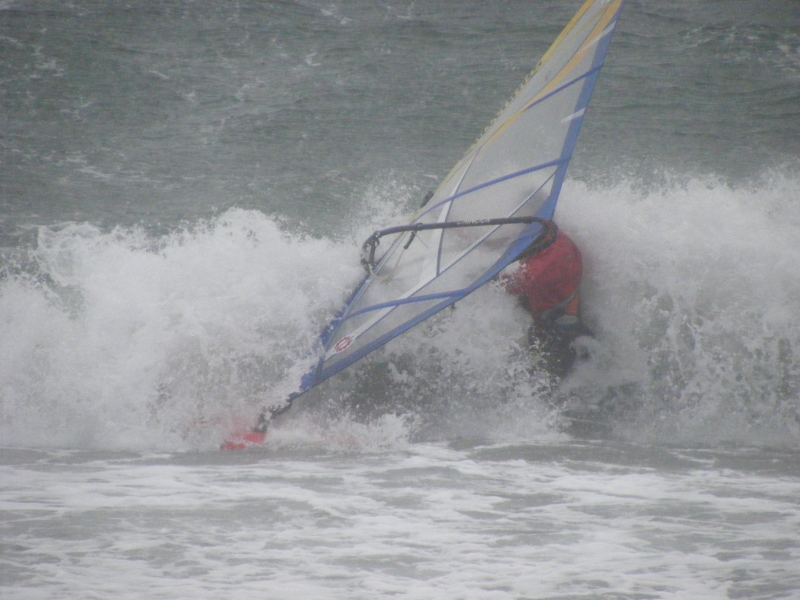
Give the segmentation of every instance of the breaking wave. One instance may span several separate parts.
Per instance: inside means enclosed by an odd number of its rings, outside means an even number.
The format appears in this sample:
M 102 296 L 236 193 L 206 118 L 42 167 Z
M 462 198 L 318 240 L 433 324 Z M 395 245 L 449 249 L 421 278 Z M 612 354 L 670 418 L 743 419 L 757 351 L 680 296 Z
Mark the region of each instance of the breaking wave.
M 470 436 L 507 439 L 590 432 L 640 439 L 694 443 L 796 444 L 800 437 L 800 331 L 795 322 L 800 311 L 798 178 L 772 171 L 749 185 L 736 187 L 710 178 L 671 182 L 652 190 L 629 180 L 600 186 L 573 181 L 565 185 L 558 215 L 560 223 L 582 247 L 586 264 L 585 317 L 597 336 L 587 342 L 591 355 L 559 388 L 531 368 L 531 358 L 523 348 L 528 316 L 500 289 L 490 285 L 309 394 L 294 419 L 276 436 L 280 443 L 318 443 L 327 425 L 339 432 L 347 447 L 377 447 L 414 440 Z M 261 212 L 232 209 L 215 218 L 159 236 L 134 227 L 106 231 L 82 222 L 40 229 L 34 246 L 5 259 L 0 276 L 0 394 L 4 445 L 122 448 L 202 449 L 215 447 L 229 429 L 249 422 L 263 404 L 276 404 L 290 392 L 312 361 L 316 337 L 361 275 L 356 239 L 315 238 L 293 233 Z M 372 220 L 392 214 L 384 195 L 373 189 Z M 376 224 L 371 221 L 355 228 L 360 236 Z

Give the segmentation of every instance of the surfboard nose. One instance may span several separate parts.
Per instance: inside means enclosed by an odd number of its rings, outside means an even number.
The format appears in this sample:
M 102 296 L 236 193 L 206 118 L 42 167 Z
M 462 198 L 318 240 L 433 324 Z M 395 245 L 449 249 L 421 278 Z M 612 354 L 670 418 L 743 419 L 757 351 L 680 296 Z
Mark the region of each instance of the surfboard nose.
M 265 444 L 266 433 L 257 431 L 249 431 L 232 434 L 221 446 L 221 450 L 226 451 L 241 451 L 255 446 L 259 446 Z

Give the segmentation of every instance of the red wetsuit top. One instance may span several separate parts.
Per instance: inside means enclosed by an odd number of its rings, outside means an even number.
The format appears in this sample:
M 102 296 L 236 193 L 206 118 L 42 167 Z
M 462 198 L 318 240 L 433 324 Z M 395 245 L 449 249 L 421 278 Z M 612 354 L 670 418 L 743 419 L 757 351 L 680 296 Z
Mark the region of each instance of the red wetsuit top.
M 571 239 L 551 222 L 547 224 L 548 230 L 542 236 L 544 247 L 520 258 L 520 267 L 505 279 L 504 284 L 509 293 L 523 297 L 528 308 L 537 320 L 555 319 L 565 314 L 577 318 L 579 310 L 578 290 L 582 275 L 582 259 L 580 251 Z

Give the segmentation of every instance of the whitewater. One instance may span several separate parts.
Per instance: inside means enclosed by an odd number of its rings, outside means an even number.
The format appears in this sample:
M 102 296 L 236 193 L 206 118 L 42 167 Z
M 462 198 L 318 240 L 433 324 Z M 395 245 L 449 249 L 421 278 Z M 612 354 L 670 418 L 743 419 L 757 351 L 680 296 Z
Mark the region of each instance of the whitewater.
M 800 113 L 800 18 L 792 2 L 743 2 L 734 16 L 724 3 L 627 3 L 555 215 L 584 252 L 584 317 L 595 333 L 587 348 L 590 357 L 559 388 L 533 369 L 524 347 L 527 315 L 499 286 L 489 285 L 306 395 L 262 449 L 230 454 L 217 450 L 226 435 L 293 391 L 310 364 L 318 335 L 362 276 L 359 246 L 374 229 L 403 222 L 510 95 L 579 4 L 570 2 L 467 4 L 324 2 L 206 5 L 177 1 L 159 6 L 107 7 L 101 3 L 0 2 L 0 67 L 3 80 L 0 149 L 0 587 L 3 598 L 550 598 L 800 598 L 800 276 Z

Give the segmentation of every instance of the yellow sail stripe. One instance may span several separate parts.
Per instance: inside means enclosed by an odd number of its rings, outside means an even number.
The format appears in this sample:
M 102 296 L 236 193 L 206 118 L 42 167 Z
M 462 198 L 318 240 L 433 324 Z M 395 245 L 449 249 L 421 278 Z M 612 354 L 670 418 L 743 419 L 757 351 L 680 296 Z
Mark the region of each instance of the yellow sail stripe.
M 597 0 L 586 0 L 586 1 L 568 23 L 561 32 L 538 62 L 536 68 L 534 69 L 534 73 L 538 70 L 540 66 L 547 62 L 551 56 L 560 45 L 564 39 L 574 28 L 577 23 L 595 2 Z
M 608 25 L 621 6 L 622 0 L 615 0 L 607 9 L 585 41 L 572 58 L 552 80 L 528 103 L 523 111 L 548 94 L 561 84 L 582 59 L 587 50 L 595 45 L 602 36 Z
M 492 143 L 519 119 L 530 106 L 557 88 L 566 78 L 583 58 L 586 50 L 594 45 L 599 39 L 611 20 L 616 15 L 620 8 L 623 0 L 613 0 L 583 44 L 576 52 L 572 58 L 559 72 L 552 80 L 521 109 L 506 119 L 480 146 L 476 143 L 464 157 L 455 165 L 437 188 L 437 192 L 445 187 L 466 162 L 470 160 L 480 149 Z M 547 62 L 592 6 L 596 4 L 599 0 L 586 0 L 579 10 L 568 23 L 542 57 L 535 68 L 526 80 L 527 82 Z M 425 210 L 421 210 L 415 217 L 416 218 Z
M 622 3 L 622 0 L 615 0 L 605 13 L 581 46 L 575 53 L 569 62 L 523 107 L 507 119 L 486 141 L 483 146 L 491 144 L 519 119 L 528 108 L 553 91 L 562 84 L 583 59 L 587 50 L 596 44 Z M 589 3 L 583 5 L 584 10 Z

